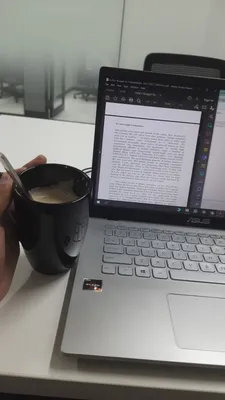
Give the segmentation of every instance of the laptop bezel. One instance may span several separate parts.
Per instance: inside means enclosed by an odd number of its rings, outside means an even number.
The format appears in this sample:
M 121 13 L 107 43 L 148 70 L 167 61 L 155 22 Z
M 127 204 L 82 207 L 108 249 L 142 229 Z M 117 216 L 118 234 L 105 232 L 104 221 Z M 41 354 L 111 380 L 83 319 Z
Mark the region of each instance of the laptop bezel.
M 225 218 L 217 217 L 205 217 L 189 215 L 151 210 L 140 210 L 133 208 L 114 207 L 106 205 L 102 206 L 94 203 L 96 196 L 98 177 L 98 172 L 99 159 L 101 156 L 99 151 L 101 147 L 102 133 L 104 122 L 104 111 L 103 113 L 105 79 L 108 77 L 115 79 L 136 81 L 155 82 L 164 84 L 167 83 L 177 85 L 205 87 L 216 89 L 225 90 L 225 80 L 217 78 L 195 77 L 191 76 L 175 75 L 162 74 L 143 71 L 106 67 L 100 68 L 97 104 L 97 108 L 95 126 L 95 132 L 93 152 L 92 167 L 93 194 L 90 204 L 90 217 L 104 218 L 111 220 L 124 220 L 145 222 L 158 223 L 177 225 L 202 227 L 213 229 L 225 229 Z

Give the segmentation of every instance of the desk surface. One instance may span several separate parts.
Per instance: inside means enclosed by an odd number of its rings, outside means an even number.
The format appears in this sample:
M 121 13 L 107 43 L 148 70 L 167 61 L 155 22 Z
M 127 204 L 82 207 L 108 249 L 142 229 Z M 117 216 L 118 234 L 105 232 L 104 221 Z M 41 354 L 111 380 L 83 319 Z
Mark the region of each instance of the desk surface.
M 89 360 L 79 360 L 73 357 L 67 357 L 61 354 L 60 349 L 69 295 L 72 283 L 72 276 L 68 282 L 69 275 L 54 277 L 43 276 L 32 271 L 25 257 L 22 252 L 11 288 L 7 296 L 0 304 L 0 392 L 46 395 L 85 399 L 138 399 L 149 399 L 151 395 L 161 399 L 191 398 L 189 391 L 200 392 L 196 394 L 196 398 L 212 399 L 212 393 L 225 393 L 225 371 L 183 367 Z M 15 167 L 19 167 L 29 160 L 41 153 L 45 154 L 50 162 L 66 163 L 82 169 L 91 165 L 94 130 L 92 125 L 33 119 L 20 117 L 0 116 L 0 135 L 1 151 L 7 155 Z M 181 395 L 180 390 L 188 392 Z

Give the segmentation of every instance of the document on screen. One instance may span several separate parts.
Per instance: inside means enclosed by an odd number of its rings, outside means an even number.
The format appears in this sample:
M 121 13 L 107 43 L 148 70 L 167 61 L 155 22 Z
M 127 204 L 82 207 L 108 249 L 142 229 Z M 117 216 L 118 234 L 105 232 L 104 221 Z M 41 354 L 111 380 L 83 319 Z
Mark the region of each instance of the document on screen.
M 187 204 L 194 161 L 200 124 L 201 112 L 193 111 L 120 104 L 107 103 L 105 116 L 98 193 L 98 199 L 112 200 L 124 202 L 143 203 L 185 207 Z

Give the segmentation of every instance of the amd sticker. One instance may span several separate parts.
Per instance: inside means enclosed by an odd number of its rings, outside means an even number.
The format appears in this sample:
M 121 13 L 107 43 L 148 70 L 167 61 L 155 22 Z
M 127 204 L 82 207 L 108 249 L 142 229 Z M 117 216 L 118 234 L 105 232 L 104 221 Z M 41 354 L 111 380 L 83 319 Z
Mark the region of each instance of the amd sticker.
M 83 290 L 87 290 L 91 291 L 100 292 L 102 291 L 102 280 L 88 279 L 84 279 L 83 286 Z

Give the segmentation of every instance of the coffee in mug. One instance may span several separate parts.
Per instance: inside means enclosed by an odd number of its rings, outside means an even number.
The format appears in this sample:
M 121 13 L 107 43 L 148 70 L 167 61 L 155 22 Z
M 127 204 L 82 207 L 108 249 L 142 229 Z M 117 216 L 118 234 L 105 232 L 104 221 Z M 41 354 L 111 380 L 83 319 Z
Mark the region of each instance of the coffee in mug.
M 72 190 L 73 184 L 71 180 L 67 181 L 62 181 L 56 184 L 48 186 L 43 187 L 39 187 L 31 189 L 29 192 L 33 200 L 38 202 L 52 204 L 57 204 L 69 202 L 72 202 L 78 199 L 79 196 Z

